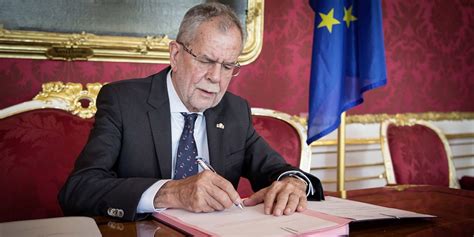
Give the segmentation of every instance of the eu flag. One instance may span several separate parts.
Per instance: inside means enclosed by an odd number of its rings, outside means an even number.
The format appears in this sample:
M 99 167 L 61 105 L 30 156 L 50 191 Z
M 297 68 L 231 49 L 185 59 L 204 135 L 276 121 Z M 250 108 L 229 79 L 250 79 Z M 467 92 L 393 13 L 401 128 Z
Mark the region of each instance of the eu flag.
M 380 0 L 310 0 L 310 4 L 315 13 L 315 20 L 309 100 L 308 131 L 308 144 L 328 134 L 339 126 L 341 113 L 363 102 L 362 94 L 366 91 L 386 84 L 386 71 L 383 38 L 381 4 Z

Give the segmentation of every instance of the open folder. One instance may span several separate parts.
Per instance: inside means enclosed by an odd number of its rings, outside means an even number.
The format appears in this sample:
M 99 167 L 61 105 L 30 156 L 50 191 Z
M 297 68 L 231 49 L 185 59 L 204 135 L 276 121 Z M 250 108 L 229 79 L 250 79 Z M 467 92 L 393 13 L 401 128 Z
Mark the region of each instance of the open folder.
M 174 209 L 169 209 L 159 213 L 155 213 L 154 217 L 166 223 L 184 231 L 194 236 L 290 236 L 294 235 L 309 236 L 341 236 L 348 235 L 349 231 L 348 224 L 350 220 L 317 212 L 311 210 L 307 210 L 301 213 L 296 213 L 286 216 L 285 215 L 277 217 L 264 214 L 263 204 L 251 207 L 246 207 L 242 210 L 236 207 L 233 207 L 220 212 L 204 213 L 192 213 L 184 210 Z
M 349 222 L 372 221 L 386 219 L 415 218 L 434 218 L 435 216 L 386 207 L 327 196 L 325 201 L 308 202 L 308 209 L 301 213 L 294 213 L 293 215 L 276 217 L 271 215 L 265 215 L 263 209 L 263 204 L 252 207 L 245 207 L 243 211 L 236 207 L 231 208 L 220 212 L 206 213 L 192 213 L 187 211 L 174 209 L 169 209 L 163 212 L 153 214 L 156 218 L 195 236 L 287 236 L 291 235 L 308 236 L 343 236 L 349 234 Z

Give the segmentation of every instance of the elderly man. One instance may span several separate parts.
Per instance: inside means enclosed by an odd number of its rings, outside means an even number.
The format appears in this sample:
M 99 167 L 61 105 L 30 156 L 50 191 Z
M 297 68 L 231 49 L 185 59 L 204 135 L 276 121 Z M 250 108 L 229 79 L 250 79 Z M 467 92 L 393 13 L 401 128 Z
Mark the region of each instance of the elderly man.
M 249 206 L 264 202 L 264 213 L 279 216 L 305 210 L 307 198 L 320 201 L 323 197 L 320 181 L 315 177 L 287 164 L 257 133 L 253 127 L 249 105 L 245 100 L 226 91 L 232 78 L 238 74 L 240 66 L 237 60 L 243 48 L 244 36 L 241 24 L 233 11 L 228 7 L 219 3 L 208 3 L 193 7 L 186 14 L 181 24 L 176 41 L 170 43 L 170 67 L 147 78 L 121 81 L 105 85 L 98 96 L 96 122 L 86 145 L 76 162 L 75 168 L 58 196 L 65 215 L 106 215 L 131 220 L 142 218 L 149 213 L 169 208 L 180 208 L 195 212 L 210 212 L 238 205 Z M 249 179 L 256 193 L 242 201 L 235 189 L 241 176 Z M 215 172 L 205 170 L 196 163 L 196 157 L 214 166 Z

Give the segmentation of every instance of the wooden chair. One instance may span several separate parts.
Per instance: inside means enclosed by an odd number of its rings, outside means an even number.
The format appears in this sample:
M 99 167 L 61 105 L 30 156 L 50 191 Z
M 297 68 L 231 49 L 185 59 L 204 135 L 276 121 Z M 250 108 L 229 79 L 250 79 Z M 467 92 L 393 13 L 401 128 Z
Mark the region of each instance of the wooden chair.
M 454 188 L 459 188 L 459 184 L 456 177 L 454 165 L 451 158 L 451 151 L 446 138 L 441 131 L 429 122 L 411 119 L 406 120 L 400 119 L 390 119 L 381 123 L 381 141 L 382 151 L 386 172 L 386 176 L 388 184 L 421 184 L 443 186 Z

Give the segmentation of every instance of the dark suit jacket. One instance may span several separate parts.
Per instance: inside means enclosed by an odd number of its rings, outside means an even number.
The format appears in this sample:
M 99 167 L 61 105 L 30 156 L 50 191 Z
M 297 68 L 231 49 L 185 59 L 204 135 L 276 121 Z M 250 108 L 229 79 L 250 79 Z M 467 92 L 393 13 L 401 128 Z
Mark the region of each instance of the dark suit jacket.
M 59 200 L 65 215 L 107 215 L 132 220 L 142 217 L 136 213 L 137 206 L 143 192 L 159 179 L 171 179 L 171 129 L 169 101 L 167 92 L 166 77 L 169 68 L 147 78 L 122 81 L 105 85 L 98 95 L 97 104 L 98 110 L 95 117 L 95 124 L 85 147 L 76 162 L 74 170 L 59 194 Z M 256 132 L 252 124 L 250 108 L 245 100 L 230 93 L 226 93 L 220 103 L 215 107 L 204 111 L 211 164 L 219 174 L 227 179 L 237 188 L 240 176 L 248 178 L 254 190 L 258 190 L 269 185 L 284 171 L 297 169 L 287 164 Z M 322 198 L 322 190 L 319 180 L 309 175 L 317 192 L 312 198 L 318 200 Z M 224 123 L 225 129 L 216 128 L 217 123 Z

